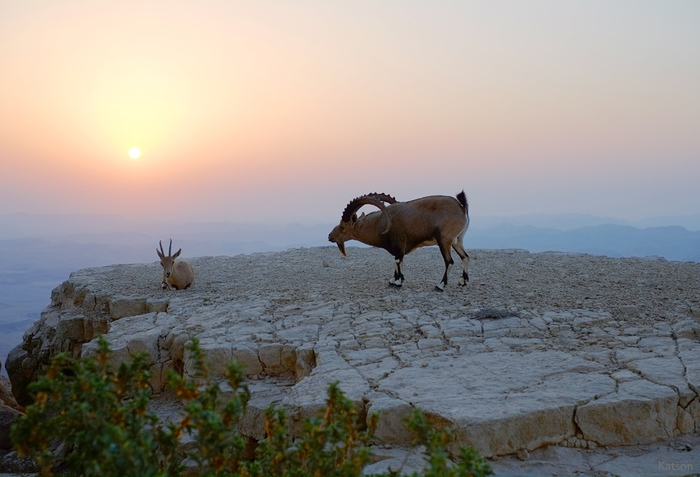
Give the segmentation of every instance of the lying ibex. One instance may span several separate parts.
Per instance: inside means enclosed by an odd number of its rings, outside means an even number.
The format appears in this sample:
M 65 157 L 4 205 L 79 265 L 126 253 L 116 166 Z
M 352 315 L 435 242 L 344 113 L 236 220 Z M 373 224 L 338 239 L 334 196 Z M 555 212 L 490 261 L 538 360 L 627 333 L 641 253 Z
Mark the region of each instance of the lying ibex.
M 394 256 L 396 265 L 394 277 L 389 283 L 394 286 L 399 287 L 403 284 L 404 278 L 401 267 L 404 256 L 418 247 L 433 245 L 438 245 L 444 260 L 446 269 L 442 279 L 435 288 L 442 292 L 447 283 L 449 269 L 454 262 L 450 253 L 453 247 L 462 260 L 463 270 L 459 285 L 465 285 L 468 280 L 468 271 L 469 257 L 462 245 L 462 241 L 469 225 L 468 205 L 464 190 L 454 198 L 447 196 L 429 196 L 406 202 L 398 202 L 392 197 L 385 194 L 367 194 L 352 200 L 344 210 L 340 223 L 329 234 L 329 241 L 337 244 L 341 253 L 346 256 L 344 242 L 353 239 L 372 246 L 383 248 Z M 379 211 L 357 217 L 356 212 L 365 204 L 377 206 Z
M 182 250 L 180 249 L 173 255 L 171 255 L 172 243 L 172 239 L 170 239 L 170 243 L 168 255 L 166 257 L 160 240 L 160 250 L 156 249 L 157 253 L 160 258 L 160 262 L 163 269 L 162 288 L 166 289 L 175 289 L 179 290 L 188 288 L 193 284 L 195 276 L 193 267 L 187 261 L 181 261 L 175 262 L 175 259 L 180 255 Z

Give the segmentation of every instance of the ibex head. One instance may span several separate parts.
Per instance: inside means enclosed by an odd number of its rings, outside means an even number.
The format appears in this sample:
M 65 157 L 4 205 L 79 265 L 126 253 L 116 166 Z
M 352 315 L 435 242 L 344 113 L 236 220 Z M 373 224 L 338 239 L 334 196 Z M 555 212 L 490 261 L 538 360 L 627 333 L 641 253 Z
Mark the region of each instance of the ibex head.
M 361 235 L 366 235 L 367 231 L 358 234 L 358 227 L 361 227 L 364 222 L 365 217 L 364 212 L 359 218 L 356 213 L 363 205 L 373 205 L 379 208 L 385 219 L 385 223 L 381 230 L 375 230 L 374 234 L 386 234 L 391 227 L 391 220 L 383 202 L 393 203 L 397 202 L 394 198 L 385 194 L 380 194 L 375 193 L 364 195 L 353 199 L 346 207 L 342 215 L 340 223 L 331 231 L 328 238 L 330 242 L 336 243 L 341 253 L 347 257 L 344 246 L 344 242 L 353 239 L 357 239 Z

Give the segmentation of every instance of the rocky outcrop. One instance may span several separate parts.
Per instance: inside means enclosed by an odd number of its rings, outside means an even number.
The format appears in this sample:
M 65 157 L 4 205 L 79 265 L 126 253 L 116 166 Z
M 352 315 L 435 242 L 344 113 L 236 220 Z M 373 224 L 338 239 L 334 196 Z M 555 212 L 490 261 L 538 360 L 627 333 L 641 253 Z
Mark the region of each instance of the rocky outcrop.
M 135 295 L 138 291 L 129 284 L 136 283 L 130 279 L 141 275 L 144 267 L 140 265 L 122 265 L 124 266 L 87 269 L 73 273 L 69 279 L 53 290 L 50 305 L 42 312 L 40 320 L 25 332 L 23 344 L 11 350 L 6 363 L 6 369 L 11 379 L 15 396 L 20 404 L 25 405 L 32 401 L 26 388 L 48 363 L 51 356 L 61 352 L 66 352 L 76 357 L 82 354 L 82 345 L 92 340 L 99 334 L 108 333 L 112 321 L 128 316 L 140 315 L 151 312 L 166 312 L 169 300 L 165 297 L 154 298 Z M 115 294 L 114 284 L 129 296 Z
M 433 292 L 433 284 L 439 279 L 441 259 L 437 249 L 420 249 L 405 260 L 406 283 L 401 290 L 386 285 L 394 264 L 386 252 L 373 249 L 350 249 L 348 259 L 331 247 L 232 257 L 210 257 L 190 260 L 198 273 L 195 287 L 182 291 L 162 291 L 158 264 L 113 266 L 78 271 L 53 292 L 51 305 L 25 335 L 23 344 L 11 352 L 7 366 L 18 401 L 27 403 L 26 385 L 55 352 L 66 351 L 77 357 L 94 349 L 96 333 L 106 333 L 118 362 L 141 350 L 151 355 L 154 391 L 161 392 L 168 369 L 189 375 L 192 370 L 185 344 L 191 336 L 198 336 L 216 374 L 231 358 L 245 364 L 253 396 L 242 430 L 253 439 L 262 437 L 263 409 L 273 401 L 288 407 L 294 426 L 323 406 L 327 384 L 338 380 L 343 390 L 370 413 L 381 412 L 377 436 L 388 445 L 404 445 L 411 439 L 402 421 L 415 405 L 423 409 L 435 425 L 455 427 L 458 445 L 470 445 L 488 457 L 529 452 L 550 445 L 592 449 L 601 446 L 646 444 L 700 431 L 700 264 L 548 253 L 532 254 L 522 251 L 474 251 L 468 288 L 458 288 L 456 271 L 445 293 Z
M 14 450 L 10 436 L 11 427 L 14 422 L 19 416 L 23 415 L 23 410 L 18 404 L 13 396 L 10 381 L 4 376 L 0 375 L 0 473 L 5 472 L 37 472 L 36 468 L 30 460 L 20 458 Z M 0 361 L 0 367 L 3 365 Z
M 0 375 L 0 455 L 4 451 L 9 451 L 12 447 L 10 439 L 10 427 L 16 418 L 21 415 L 20 408 L 11 392 L 11 388 L 9 380 L 5 377 Z

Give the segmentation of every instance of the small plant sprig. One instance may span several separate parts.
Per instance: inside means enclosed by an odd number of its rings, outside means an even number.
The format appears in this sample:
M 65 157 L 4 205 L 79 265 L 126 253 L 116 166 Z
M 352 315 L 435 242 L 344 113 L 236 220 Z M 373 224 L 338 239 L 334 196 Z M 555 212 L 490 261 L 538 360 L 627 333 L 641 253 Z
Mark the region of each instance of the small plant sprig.
M 238 431 L 238 424 L 244 415 L 250 396 L 250 391 L 244 383 L 243 366 L 234 362 L 227 366 L 226 377 L 232 392 L 227 403 L 223 403 L 220 383 L 212 381 L 209 370 L 197 338 L 192 338 L 191 342 L 187 345 L 195 372 L 194 379 L 186 379 L 171 370 L 168 374 L 168 384 L 182 400 L 184 405 L 185 416 L 174 430 L 179 438 L 184 431 L 194 436 L 197 450 L 189 452 L 189 457 L 196 461 L 202 475 L 220 476 L 237 474 L 243 460 L 246 444 L 245 440 Z
M 493 475 L 493 471 L 489 465 L 474 449 L 467 447 L 460 448 L 456 464 L 450 461 L 447 447 L 454 438 L 455 431 L 449 429 L 437 430 L 429 424 L 428 420 L 424 413 L 418 409 L 414 409 L 407 421 L 407 428 L 413 432 L 415 437 L 414 446 L 420 445 L 425 446 L 428 463 L 424 474 L 413 474 L 413 477 L 477 477 Z
M 259 444 L 256 453 L 256 459 L 246 465 L 246 470 L 251 477 L 298 476 L 349 477 L 362 475 L 363 468 L 371 462 L 372 456 L 369 445 L 374 436 L 378 418 L 377 414 L 371 415 L 366 423 L 361 411 L 341 390 L 336 382 L 329 385 L 325 411 L 321 415 L 305 421 L 301 435 L 294 439 L 288 432 L 286 410 L 272 406 L 266 410 L 265 437 Z

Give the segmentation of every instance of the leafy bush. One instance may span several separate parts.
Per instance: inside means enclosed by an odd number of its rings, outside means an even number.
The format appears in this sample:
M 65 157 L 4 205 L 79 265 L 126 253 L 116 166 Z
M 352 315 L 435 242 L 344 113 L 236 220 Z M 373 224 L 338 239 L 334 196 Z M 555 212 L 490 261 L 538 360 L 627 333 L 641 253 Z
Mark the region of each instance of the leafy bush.
M 183 461 L 188 457 L 197 463 L 199 475 L 254 477 L 288 476 L 293 477 L 360 477 L 364 467 L 372 461 L 370 443 L 373 438 L 378 416 L 373 415 L 366 419 L 335 383 L 329 386 L 327 404 L 322 414 L 305 422 L 300 436 L 289 435 L 285 410 L 272 406 L 266 410 L 265 438 L 258 443 L 254 459 L 246 459 L 247 442 L 237 430 L 250 397 L 240 365 L 233 363 L 228 366 L 226 378 L 233 391 L 224 404 L 221 384 L 212 380 L 197 340 L 193 339 L 188 348 L 194 361 L 197 380 L 186 379 L 173 372 L 168 375 L 169 386 L 183 402 L 183 417 L 177 422 L 162 423 L 147 407 L 151 396 L 149 363 L 147 354 L 139 354 L 129 363 L 123 362 L 115 373 L 108 365 L 110 352 L 107 341 L 100 336 L 98 349 L 94 357 L 71 360 L 64 353 L 54 357 L 46 374 L 30 386 L 36 400 L 12 427 L 11 437 L 19 454 L 32 456 L 37 462 L 43 475 L 52 475 L 57 465 L 65 465 L 58 471 L 85 476 L 178 476 L 185 470 Z M 447 445 L 452 437 L 451 432 L 434 430 L 420 411 L 415 410 L 407 424 L 416 436 L 416 444 L 425 446 L 428 464 L 423 477 L 476 477 L 493 474 L 488 464 L 473 450 L 463 448 L 455 463 L 448 460 Z M 194 438 L 194 450 L 186 453 L 178 443 L 186 433 Z M 401 473 L 397 470 L 385 475 L 397 477 Z
M 59 441 L 70 448 L 65 462 L 73 473 L 81 475 L 158 475 L 162 465 L 152 456 L 173 453 L 175 448 L 163 429 L 157 425 L 158 418 L 146 410 L 150 396 L 149 365 L 145 355 L 137 355 L 131 363 L 122 363 L 116 373 L 110 372 L 107 365 L 109 350 L 106 340 L 100 339 L 98 354 L 92 359 L 71 360 L 64 353 L 54 357 L 45 375 L 29 387 L 35 395 L 35 403 L 27 407 L 26 414 L 12 426 L 11 438 L 20 454 L 33 456 L 39 465 L 42 475 L 50 475 L 55 454 L 52 450 Z

